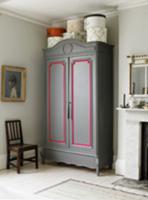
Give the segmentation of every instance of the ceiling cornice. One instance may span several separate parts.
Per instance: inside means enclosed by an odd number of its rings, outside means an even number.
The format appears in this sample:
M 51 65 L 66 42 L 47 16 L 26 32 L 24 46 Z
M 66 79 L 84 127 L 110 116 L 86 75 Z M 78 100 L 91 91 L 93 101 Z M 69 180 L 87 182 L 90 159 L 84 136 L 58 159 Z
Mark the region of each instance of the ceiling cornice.
M 146 5 L 148 5 L 148 0 L 135 0 L 131 2 L 128 0 L 126 0 L 121 3 L 120 4 L 118 7 L 119 12 L 121 10 L 129 9 L 131 8 L 140 7 Z
M 106 15 L 107 17 L 111 17 L 117 15 L 120 11 L 121 10 L 129 9 L 131 8 L 138 7 L 146 5 L 148 5 L 148 0 L 135 0 L 131 2 L 128 0 L 117 0 L 119 1 L 113 0 L 111 0 L 109 1 L 110 5 L 115 5 L 117 2 L 121 4 L 117 7 L 113 6 L 112 8 L 111 6 L 106 8 L 106 9 L 101 10 L 97 10 L 93 12 L 92 12 L 88 14 L 95 13 L 102 13 Z M 57 23 L 62 23 L 70 18 L 83 17 L 84 15 L 71 16 L 68 18 L 63 18 L 59 20 L 50 20 L 49 23 L 45 22 L 32 18 L 24 16 L 6 9 L 0 8 L 0 14 L 2 14 L 14 17 L 25 21 L 30 22 L 35 24 L 40 25 L 47 28 L 48 27 L 52 25 L 50 24 Z M 84 14 L 87 15 L 88 13 Z
M 48 23 L 43 22 L 29 17 L 27 17 L 23 15 L 18 14 L 9 10 L 8 10 L 1 8 L 0 9 L 0 14 L 2 14 L 14 17 L 25 21 L 33 23 L 39 25 L 43 26 L 47 28 L 48 27 L 52 25 L 50 24 L 57 23 L 62 23 L 69 19 L 69 18 L 73 19 L 71 18 L 76 18 L 80 17 L 80 18 L 84 16 L 84 15 L 71 16 L 68 18 L 63 18 L 59 20 L 52 20 Z M 93 13 L 99 13 L 97 12 L 105 14 L 108 17 L 110 17 L 114 15 L 117 15 L 118 12 L 116 8 L 114 7 L 112 8 L 100 10 L 96 10 L 95 12 L 90 12 Z M 89 13 L 84 14 L 86 15 Z
M 56 24 L 57 22 L 57 24 L 61 23 L 62 24 L 68 20 L 71 19 L 79 18 L 83 18 L 85 15 L 97 13 L 101 13 L 105 15 L 107 16 L 105 17 L 110 17 L 118 15 L 118 11 L 116 7 L 114 7 L 110 8 L 101 10 L 96 10 L 93 12 L 86 13 L 82 15 L 71 16 L 67 18 L 63 18 L 59 20 L 52 20 L 52 24 Z
M 1 9 L 0 7 L 0 14 L 2 14 L 14 17 L 25 21 L 33 23 L 39 25 L 46 27 L 48 27 L 52 24 L 48 23 L 50 24 L 41 21 L 39 20 L 34 19 L 29 17 L 24 16 L 11 11 L 5 9 Z

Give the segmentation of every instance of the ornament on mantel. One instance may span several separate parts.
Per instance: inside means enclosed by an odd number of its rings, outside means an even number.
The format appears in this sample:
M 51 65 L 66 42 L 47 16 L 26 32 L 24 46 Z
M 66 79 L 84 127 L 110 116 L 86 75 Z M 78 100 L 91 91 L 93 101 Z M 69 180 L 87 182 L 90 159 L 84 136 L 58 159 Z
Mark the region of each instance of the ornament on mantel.
M 126 94 L 123 94 L 123 104 L 120 105 L 121 108 L 129 108 L 128 102 L 127 104 L 126 101 Z
M 136 108 L 137 104 L 137 100 L 135 99 L 133 95 L 130 95 L 128 102 L 129 107 L 132 108 Z

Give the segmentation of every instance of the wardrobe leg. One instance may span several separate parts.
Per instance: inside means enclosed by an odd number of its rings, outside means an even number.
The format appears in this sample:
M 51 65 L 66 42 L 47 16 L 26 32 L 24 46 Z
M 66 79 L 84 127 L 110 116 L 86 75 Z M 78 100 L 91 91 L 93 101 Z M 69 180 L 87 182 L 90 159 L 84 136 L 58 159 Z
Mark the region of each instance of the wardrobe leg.
M 99 159 L 97 157 L 96 162 L 96 173 L 98 177 L 100 173 L 99 164 Z

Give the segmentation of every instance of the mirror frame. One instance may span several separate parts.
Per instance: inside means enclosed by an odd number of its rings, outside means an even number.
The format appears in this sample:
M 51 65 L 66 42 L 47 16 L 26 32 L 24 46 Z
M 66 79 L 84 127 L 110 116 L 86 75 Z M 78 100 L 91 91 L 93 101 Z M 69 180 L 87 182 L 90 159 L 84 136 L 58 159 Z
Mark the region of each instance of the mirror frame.
M 145 81 L 145 90 L 144 94 L 139 94 L 133 93 L 132 88 L 132 71 L 133 65 L 137 65 L 137 68 L 139 64 L 139 67 L 144 67 L 145 69 L 145 74 L 146 72 L 146 67 L 148 71 L 148 56 L 146 55 L 138 56 L 132 55 L 134 56 L 127 56 L 129 65 L 129 94 L 132 95 L 137 96 L 141 96 L 143 97 L 148 96 L 148 90 L 147 92 L 148 85 L 147 87 L 148 81 L 148 74 L 147 77 L 147 84 Z

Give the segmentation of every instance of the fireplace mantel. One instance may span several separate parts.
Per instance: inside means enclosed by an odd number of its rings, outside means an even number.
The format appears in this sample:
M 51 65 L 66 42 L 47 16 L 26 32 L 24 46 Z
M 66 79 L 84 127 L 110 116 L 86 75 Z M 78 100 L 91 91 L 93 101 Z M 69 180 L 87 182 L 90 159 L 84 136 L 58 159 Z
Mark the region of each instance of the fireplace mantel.
M 148 109 L 138 108 L 124 108 L 118 107 L 117 110 L 120 111 L 133 112 L 148 112 Z
M 142 122 L 148 122 L 148 109 L 140 109 L 132 108 L 134 109 L 126 108 L 117 108 L 118 112 L 119 110 L 119 117 L 122 121 L 122 126 L 118 128 L 118 154 L 116 164 L 116 173 L 124 176 L 127 178 L 138 180 L 140 179 L 141 167 L 141 128 Z M 122 116 L 121 118 L 120 116 L 121 114 Z M 122 157 L 121 159 L 121 155 L 122 153 Z

